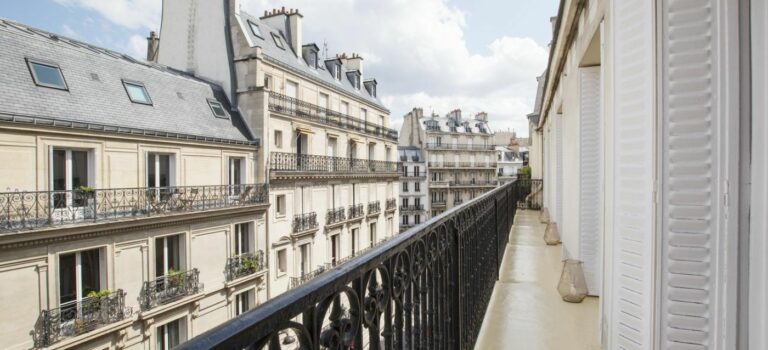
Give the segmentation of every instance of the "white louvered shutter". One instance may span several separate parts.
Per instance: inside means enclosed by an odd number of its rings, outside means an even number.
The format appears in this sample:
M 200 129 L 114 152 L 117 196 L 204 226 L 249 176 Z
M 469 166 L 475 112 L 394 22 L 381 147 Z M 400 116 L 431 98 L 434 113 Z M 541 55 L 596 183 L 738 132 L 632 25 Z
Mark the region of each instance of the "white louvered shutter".
M 600 240 L 602 229 L 601 216 L 603 192 L 602 188 L 601 137 L 600 67 L 579 68 L 580 100 L 579 130 L 580 136 L 580 152 L 579 237 L 579 246 L 580 258 L 583 262 L 584 273 L 588 289 L 590 295 L 600 295 Z
M 654 206 L 653 202 L 654 164 L 653 160 L 654 148 L 655 109 L 654 98 L 655 85 L 654 56 L 654 8 L 652 0 L 628 0 L 613 3 L 612 37 L 613 89 L 614 146 L 613 163 L 614 182 L 613 187 L 614 214 L 612 238 L 612 274 L 607 282 L 611 284 L 609 297 L 610 313 L 607 317 L 609 343 L 604 349 L 622 349 L 645 350 L 653 348 L 654 271 Z
M 556 196 L 555 200 L 556 212 L 555 221 L 558 225 L 559 230 L 562 232 L 563 226 L 563 126 L 562 115 L 558 114 L 554 116 L 555 122 L 555 159 L 556 163 L 555 176 Z
M 738 157 L 738 144 L 733 130 L 738 131 L 738 83 L 734 86 L 738 73 L 736 65 L 738 45 L 737 27 L 730 25 L 737 19 L 735 2 L 712 0 L 687 1 L 679 0 L 664 0 L 663 5 L 661 64 L 664 79 L 662 85 L 662 191 L 660 196 L 662 232 L 661 279 L 660 347 L 664 349 L 718 349 L 735 348 L 735 289 L 739 272 L 735 269 L 737 248 L 736 212 L 725 205 L 728 181 L 737 181 L 737 164 L 734 157 Z

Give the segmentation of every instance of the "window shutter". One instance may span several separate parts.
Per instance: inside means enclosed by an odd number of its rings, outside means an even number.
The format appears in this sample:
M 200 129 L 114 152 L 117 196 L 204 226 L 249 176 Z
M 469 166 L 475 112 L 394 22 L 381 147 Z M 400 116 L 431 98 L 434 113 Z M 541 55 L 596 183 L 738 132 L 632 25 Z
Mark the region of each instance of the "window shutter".
M 661 64 L 664 78 L 662 89 L 662 175 L 663 183 L 660 201 L 662 217 L 661 287 L 660 344 L 663 349 L 704 349 L 735 348 L 735 289 L 739 271 L 735 269 L 737 248 L 736 212 L 724 204 L 728 181 L 737 181 L 738 135 L 738 102 L 738 45 L 737 26 L 733 26 L 738 17 L 734 2 L 711 0 L 688 1 L 666 0 L 663 4 Z
M 655 107 L 654 102 L 655 81 L 654 20 L 654 8 L 652 0 L 626 0 L 611 6 L 613 13 L 611 17 L 613 33 L 612 49 L 613 75 L 613 113 L 614 123 L 613 186 L 614 216 L 612 238 L 612 272 L 610 278 L 609 312 L 607 321 L 609 340 L 606 349 L 623 349 L 644 350 L 653 348 L 654 256 L 653 222 L 654 218 L 653 191 L 654 169 L 653 156 Z
M 555 170 L 556 174 L 555 183 L 556 188 L 555 192 L 555 204 L 556 208 L 555 213 L 555 221 L 559 226 L 562 231 L 563 219 L 563 126 L 562 115 L 557 114 L 554 116 L 555 132 L 555 145 L 556 149 L 555 156 Z
M 601 219 L 602 202 L 601 198 L 603 193 L 601 172 L 602 166 L 600 158 L 602 154 L 601 141 L 601 109 L 600 68 L 599 67 L 580 68 L 580 113 L 579 117 L 580 137 L 580 158 L 579 233 L 579 246 L 580 258 L 583 262 L 583 267 L 588 290 L 590 295 L 600 295 L 600 239 L 602 230 Z

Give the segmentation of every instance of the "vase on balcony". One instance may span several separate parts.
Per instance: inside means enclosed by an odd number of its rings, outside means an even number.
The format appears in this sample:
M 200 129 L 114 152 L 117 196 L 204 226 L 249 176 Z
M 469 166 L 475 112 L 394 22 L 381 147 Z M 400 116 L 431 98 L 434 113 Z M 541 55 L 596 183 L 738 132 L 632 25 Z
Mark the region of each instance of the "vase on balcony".
M 550 217 L 549 212 L 547 208 L 542 208 L 539 219 L 541 223 L 547 223 L 550 221 Z
M 556 222 L 548 222 L 544 235 L 544 239 L 547 245 L 556 245 L 561 243 L 561 240 L 557 224 Z
M 581 261 L 573 259 L 567 259 L 563 261 L 563 269 L 560 280 L 558 284 L 558 291 L 564 301 L 574 303 L 580 303 L 586 296 L 588 291 Z

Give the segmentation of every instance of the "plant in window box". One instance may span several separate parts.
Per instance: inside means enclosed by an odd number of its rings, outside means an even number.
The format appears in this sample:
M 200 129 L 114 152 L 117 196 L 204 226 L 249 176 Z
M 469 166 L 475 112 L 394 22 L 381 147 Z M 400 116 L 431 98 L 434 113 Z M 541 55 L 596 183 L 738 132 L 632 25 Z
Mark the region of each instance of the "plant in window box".
M 110 290 L 102 290 L 98 291 L 91 291 L 85 296 L 89 299 L 83 303 L 83 315 L 91 315 L 99 313 L 102 309 L 102 305 L 106 300 L 112 293 Z
M 173 288 L 182 286 L 185 280 L 185 274 L 181 271 L 172 268 L 168 270 L 166 276 L 166 280 L 169 287 Z

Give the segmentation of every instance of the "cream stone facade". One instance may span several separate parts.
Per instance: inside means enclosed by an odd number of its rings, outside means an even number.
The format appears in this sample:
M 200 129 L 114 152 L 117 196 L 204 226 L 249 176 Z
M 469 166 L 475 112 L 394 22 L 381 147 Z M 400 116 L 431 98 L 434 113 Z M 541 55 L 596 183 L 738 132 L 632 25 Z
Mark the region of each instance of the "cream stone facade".
M 377 97 L 377 82 L 364 75 L 363 58 L 354 54 L 323 58 L 316 44 L 302 42 L 302 15 L 296 10 L 279 9 L 266 12 L 258 18 L 240 10 L 236 1 L 228 1 L 223 9 L 221 4 L 166 2 L 157 61 L 228 87 L 229 97 L 243 114 L 250 131 L 263 142 L 257 167 L 261 169 L 270 186 L 268 260 L 271 267 L 270 295 L 274 296 L 301 284 L 398 232 L 398 197 L 397 132 L 389 128 L 389 112 Z M 193 31 L 188 24 L 191 19 L 195 24 Z M 217 28 L 229 28 L 224 33 Z

